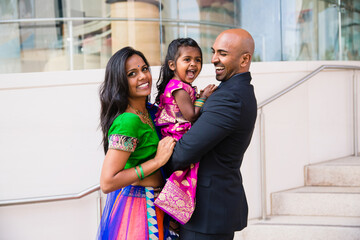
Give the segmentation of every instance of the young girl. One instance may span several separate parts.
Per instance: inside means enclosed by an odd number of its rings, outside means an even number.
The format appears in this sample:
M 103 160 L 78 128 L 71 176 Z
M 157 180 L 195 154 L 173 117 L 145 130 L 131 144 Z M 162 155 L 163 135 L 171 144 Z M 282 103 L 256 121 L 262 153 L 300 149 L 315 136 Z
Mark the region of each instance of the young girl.
M 200 110 L 206 100 L 216 89 L 215 85 L 211 84 L 201 91 L 199 97 L 196 96 L 196 88 L 191 85 L 199 74 L 202 68 L 202 52 L 196 41 L 190 38 L 179 38 L 171 42 L 169 46 L 164 65 L 162 66 L 157 86 L 158 88 L 158 94 L 155 101 L 159 104 L 159 109 L 156 115 L 155 124 L 159 126 L 163 137 L 170 136 L 178 140 L 190 129 L 193 122 L 197 119 L 200 114 Z M 172 174 L 154 204 L 166 212 L 179 222 L 183 224 L 189 220 L 195 208 L 195 200 L 197 173 L 199 163 L 190 166 L 190 168 L 184 171 L 177 171 Z

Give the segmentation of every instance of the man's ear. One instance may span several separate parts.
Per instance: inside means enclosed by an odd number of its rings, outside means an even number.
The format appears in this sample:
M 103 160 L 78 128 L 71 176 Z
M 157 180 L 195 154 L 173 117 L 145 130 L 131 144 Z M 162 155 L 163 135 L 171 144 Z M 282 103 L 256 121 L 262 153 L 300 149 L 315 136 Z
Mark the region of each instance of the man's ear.
M 175 62 L 173 60 L 169 60 L 168 63 L 169 68 L 173 71 L 175 71 L 176 66 L 175 68 Z
M 243 67 L 247 66 L 251 61 L 251 56 L 252 58 L 251 54 L 247 53 L 246 53 L 241 56 L 241 60 L 240 65 Z

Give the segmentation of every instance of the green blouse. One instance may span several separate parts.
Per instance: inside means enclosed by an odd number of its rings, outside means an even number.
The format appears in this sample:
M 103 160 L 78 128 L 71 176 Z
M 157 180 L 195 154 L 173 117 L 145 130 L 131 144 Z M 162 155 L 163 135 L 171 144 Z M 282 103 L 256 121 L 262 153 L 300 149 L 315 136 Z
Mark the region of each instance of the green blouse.
M 159 140 L 157 133 L 149 125 L 142 122 L 138 115 L 132 113 L 124 112 L 115 119 L 110 128 L 108 133 L 109 139 L 109 149 L 115 149 L 124 151 L 131 152 L 131 154 L 126 164 L 124 169 L 128 169 L 136 166 L 150 159 L 154 158 L 157 148 Z

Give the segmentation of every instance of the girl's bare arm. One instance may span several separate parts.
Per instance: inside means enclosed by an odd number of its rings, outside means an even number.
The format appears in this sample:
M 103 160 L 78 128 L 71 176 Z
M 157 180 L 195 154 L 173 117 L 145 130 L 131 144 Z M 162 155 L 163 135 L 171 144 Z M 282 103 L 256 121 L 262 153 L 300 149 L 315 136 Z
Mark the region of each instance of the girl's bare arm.
M 180 110 L 185 119 L 193 123 L 199 116 L 201 107 L 198 107 L 194 106 L 191 100 L 190 96 L 186 91 L 182 89 L 179 89 L 173 92 L 173 94 L 176 102 L 179 107 Z M 204 98 L 205 100 L 215 91 L 217 87 L 213 84 L 209 84 L 205 89 L 201 91 L 200 96 L 200 98 Z

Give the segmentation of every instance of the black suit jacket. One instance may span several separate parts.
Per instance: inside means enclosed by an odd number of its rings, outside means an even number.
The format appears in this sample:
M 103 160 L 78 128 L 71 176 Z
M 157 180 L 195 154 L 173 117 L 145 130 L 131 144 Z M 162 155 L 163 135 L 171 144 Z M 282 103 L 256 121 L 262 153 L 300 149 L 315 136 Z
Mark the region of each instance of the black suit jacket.
M 189 222 L 183 226 L 185 229 L 197 232 L 212 234 L 227 233 L 241 230 L 247 226 L 248 207 L 241 176 L 240 169 L 244 153 L 249 145 L 252 135 L 257 114 L 257 104 L 253 88 L 250 83 L 251 77 L 250 72 L 235 75 L 235 76 L 220 84 L 219 88 L 208 98 L 203 107 L 201 115 L 192 127 L 179 141 L 176 145 L 172 157 L 166 166 L 172 171 L 187 168 L 191 163 L 200 162 L 196 198 L 196 208 Z

